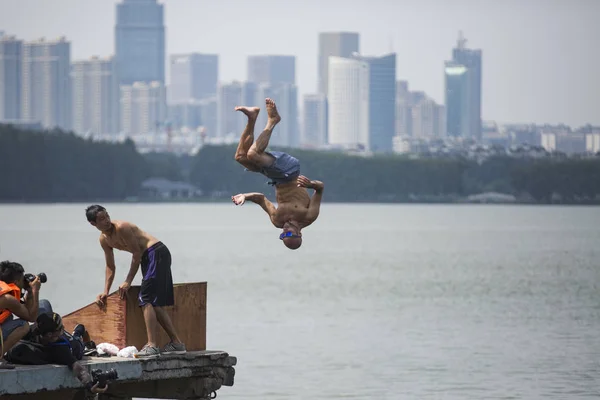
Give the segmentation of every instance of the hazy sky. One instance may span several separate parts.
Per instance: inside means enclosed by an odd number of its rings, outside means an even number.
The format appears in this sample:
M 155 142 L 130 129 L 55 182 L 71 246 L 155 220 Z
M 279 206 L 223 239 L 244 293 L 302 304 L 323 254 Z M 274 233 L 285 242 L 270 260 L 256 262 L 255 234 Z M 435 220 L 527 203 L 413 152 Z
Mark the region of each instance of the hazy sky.
M 600 125 L 600 0 L 350 0 L 304 0 L 300 1 L 278 0 L 164 0 L 167 53 L 203 52 L 220 54 L 220 81 L 242 80 L 246 79 L 246 56 L 256 54 L 293 54 L 297 56 L 296 71 L 300 94 L 315 92 L 317 83 L 318 33 L 322 31 L 355 31 L 361 34 L 361 54 L 380 55 L 394 50 L 397 54 L 397 78 L 409 80 L 411 89 L 424 91 L 440 103 L 444 101 L 443 61 L 449 58 L 459 30 L 463 30 L 470 47 L 483 49 L 483 84 L 482 111 L 484 119 L 505 122 L 565 123 L 576 126 L 588 123 Z M 65 35 L 72 43 L 72 60 L 110 55 L 114 50 L 115 0 L 0 0 L 0 29 L 28 40 L 44 36 L 50 38 Z

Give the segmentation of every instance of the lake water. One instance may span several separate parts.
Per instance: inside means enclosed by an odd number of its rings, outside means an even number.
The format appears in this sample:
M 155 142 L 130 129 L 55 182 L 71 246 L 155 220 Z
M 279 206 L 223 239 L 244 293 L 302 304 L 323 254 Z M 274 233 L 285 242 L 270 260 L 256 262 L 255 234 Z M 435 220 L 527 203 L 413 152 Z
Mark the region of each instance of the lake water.
M 278 241 L 278 233 L 259 206 L 249 204 L 239 208 L 229 204 L 104 204 L 113 218 L 132 221 L 162 240 L 171 249 L 175 282 L 208 281 L 207 348 L 227 351 L 238 358 L 235 385 L 218 390 L 219 399 L 557 399 L 599 398 L 600 394 L 600 207 L 581 207 L 450 205 L 360 205 L 324 204 L 320 220 L 305 230 L 303 248 L 290 252 Z M 0 258 L 22 262 L 30 272 L 47 272 L 49 282 L 42 287 L 42 296 L 51 300 L 57 312 L 64 314 L 92 302 L 104 285 L 104 262 L 97 231 L 84 220 L 85 203 L 55 205 L 0 205 Z M 118 252 L 115 290 L 127 274 L 130 256 Z

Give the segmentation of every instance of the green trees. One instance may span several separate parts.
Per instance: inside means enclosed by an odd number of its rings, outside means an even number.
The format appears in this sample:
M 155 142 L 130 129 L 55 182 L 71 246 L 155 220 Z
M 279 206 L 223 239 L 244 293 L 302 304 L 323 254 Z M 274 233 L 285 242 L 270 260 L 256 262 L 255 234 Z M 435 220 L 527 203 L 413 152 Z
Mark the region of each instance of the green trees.
M 238 192 L 260 191 L 272 196 L 275 190 L 265 183 L 269 180 L 262 175 L 245 171 L 233 158 L 236 146 L 204 146 L 197 155 L 180 157 L 170 154 L 138 154 L 132 141 L 119 144 L 96 142 L 59 131 L 40 132 L 20 130 L 8 125 L 0 125 L 0 202 L 122 201 L 129 196 L 137 196 L 142 180 L 152 177 L 189 181 L 211 197 L 227 199 Z M 481 163 L 458 158 L 432 158 L 412 159 L 402 156 L 378 156 L 367 158 L 336 153 L 293 150 L 289 151 L 300 160 L 303 174 L 326 183 L 326 202 L 367 202 L 452 201 L 471 194 L 492 191 L 520 195 L 527 194 L 538 203 L 558 202 L 567 203 L 597 202 L 596 197 L 600 198 L 600 159 L 530 159 L 506 157 L 493 157 Z
M 133 142 L 129 141 L 122 144 L 99 143 L 83 139 L 71 133 L 65 133 L 60 131 L 34 132 L 19 130 L 11 126 L 0 125 L 0 201 L 10 202 L 81 201 L 93 199 L 104 200 L 121 200 L 128 196 L 137 194 L 141 182 L 146 175 L 147 167 L 145 160 L 136 150 Z

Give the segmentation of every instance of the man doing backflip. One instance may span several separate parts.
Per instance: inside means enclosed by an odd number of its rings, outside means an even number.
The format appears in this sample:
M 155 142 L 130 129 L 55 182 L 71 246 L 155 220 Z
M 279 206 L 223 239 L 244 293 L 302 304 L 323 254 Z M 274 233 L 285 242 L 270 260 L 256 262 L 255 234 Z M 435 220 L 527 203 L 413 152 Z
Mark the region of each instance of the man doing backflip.
M 261 193 L 245 193 L 232 196 L 232 201 L 237 205 L 242 205 L 247 200 L 260 205 L 269 216 L 274 226 L 283 230 L 279 237 L 288 249 L 298 249 L 302 243 L 302 229 L 311 224 L 318 218 L 324 185 L 321 181 L 311 181 L 307 177 L 300 175 L 300 163 L 296 158 L 286 153 L 276 151 L 266 152 L 267 147 L 274 128 L 281 120 L 274 101 L 267 97 L 266 106 L 268 117 L 267 125 L 255 142 L 254 139 L 254 129 L 260 108 L 241 106 L 234 108 L 248 116 L 248 122 L 241 136 L 235 156 L 235 160 L 244 166 L 247 170 L 260 173 L 271 179 L 270 183 L 275 186 L 276 194 L 277 208 Z M 315 190 L 313 196 L 309 197 L 306 188 Z

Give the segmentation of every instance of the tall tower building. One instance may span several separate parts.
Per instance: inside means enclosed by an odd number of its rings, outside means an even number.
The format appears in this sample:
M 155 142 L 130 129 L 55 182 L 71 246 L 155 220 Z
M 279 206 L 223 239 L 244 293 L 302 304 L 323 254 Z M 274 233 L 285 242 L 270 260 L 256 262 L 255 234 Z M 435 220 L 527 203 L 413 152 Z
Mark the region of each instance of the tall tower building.
M 240 115 L 241 113 L 233 111 L 235 107 L 241 104 L 242 98 L 242 90 L 243 84 L 235 81 L 227 84 L 221 83 L 219 84 L 217 96 L 217 136 L 222 138 L 229 135 L 239 135 L 243 121 L 243 115 Z
M 71 98 L 70 75 L 70 43 L 63 37 L 53 41 L 40 40 L 31 42 L 26 42 L 23 47 L 21 107 L 21 119 L 28 122 L 40 122 L 44 128 L 53 128 L 58 127 L 67 130 L 71 128 Z
M 337 57 L 329 57 L 328 84 L 328 136 L 329 144 L 347 148 L 355 148 L 369 150 L 369 105 L 370 87 L 369 63 L 359 59 L 352 59 Z
M 466 49 L 466 41 L 460 31 L 457 45 L 453 50 L 452 60 L 445 63 L 447 123 L 447 132 L 449 136 L 469 138 L 479 141 L 481 140 L 481 103 L 482 81 L 482 55 L 481 50 Z
M 318 76 L 318 93 L 324 93 L 327 97 L 328 93 L 328 79 L 329 57 L 335 57 L 350 58 L 352 54 L 359 51 L 359 34 L 351 32 L 326 32 L 319 34 L 319 58 L 318 63 L 319 67 Z
M 131 85 L 121 85 L 120 90 L 120 101 L 121 131 L 128 136 L 137 135 L 144 135 L 158 133 L 165 121 L 167 113 L 165 86 L 160 82 L 156 81 L 154 82 L 135 82 Z
M 20 120 L 21 116 L 21 94 L 22 86 L 21 82 L 22 68 L 22 56 L 23 42 L 17 39 L 13 36 L 0 35 L 0 121 Z
M 320 93 L 316 94 L 308 94 L 304 96 L 303 115 L 303 134 L 301 138 L 301 143 L 302 147 L 318 148 L 327 144 L 327 100 L 324 93 Z
M 393 136 L 395 135 L 396 89 L 396 54 L 393 53 L 379 57 L 366 57 L 356 53 L 351 57 L 366 62 L 369 66 L 369 150 L 376 152 L 393 152 Z
M 71 70 L 73 130 L 79 134 L 89 133 L 96 135 L 116 135 L 119 130 L 119 87 L 116 72 L 116 64 L 113 58 L 102 58 L 94 57 L 88 60 L 73 62 Z
M 396 119 L 395 132 L 396 136 L 404 137 L 408 137 L 412 136 L 412 114 L 411 99 L 409 89 L 408 81 L 397 81 L 396 86 Z
M 168 93 L 169 103 L 177 103 L 188 102 L 192 100 L 201 100 L 216 97 L 217 92 L 218 74 L 219 63 L 217 54 L 206 54 L 192 53 L 190 54 L 171 55 L 170 60 L 170 84 Z
M 441 139 L 445 137 L 445 108 L 439 105 L 432 99 L 428 97 L 424 97 L 412 106 L 412 135 L 414 138 L 427 139 L 432 139 L 434 138 Z
M 295 84 L 295 56 L 275 55 L 257 55 L 255 56 L 249 56 L 247 60 L 247 81 L 259 84 L 267 84 L 271 85 L 282 84 Z
M 120 84 L 130 85 L 136 82 L 148 82 L 157 81 L 164 84 L 165 80 L 165 35 L 163 5 L 154 0 L 125 0 L 116 5 L 115 43 L 117 67 Z

